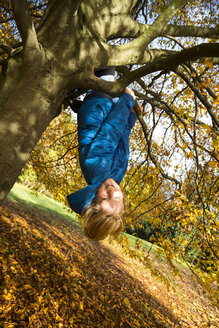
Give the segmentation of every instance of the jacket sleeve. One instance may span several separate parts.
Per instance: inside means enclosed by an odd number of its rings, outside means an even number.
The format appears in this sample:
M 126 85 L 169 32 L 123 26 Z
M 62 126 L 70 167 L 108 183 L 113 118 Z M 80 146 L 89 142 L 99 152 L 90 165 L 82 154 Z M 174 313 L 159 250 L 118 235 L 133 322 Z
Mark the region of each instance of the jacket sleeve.
M 133 127 L 134 127 L 137 117 L 135 113 L 134 112 L 130 112 L 130 113 L 126 127 L 122 136 L 120 139 L 117 149 L 115 153 L 114 158 L 113 165 L 111 170 L 113 178 L 117 181 L 118 185 L 122 181 L 126 172 L 128 164 L 129 158 L 129 136 Z
M 129 131 L 131 131 L 132 119 L 130 122 L 130 112 L 134 104 L 134 100 L 132 96 L 126 93 L 124 93 L 120 98 L 118 102 L 113 106 L 111 111 L 101 126 L 91 143 L 85 160 L 83 164 L 83 170 L 86 171 L 86 179 L 90 184 L 97 183 L 111 176 L 111 169 L 113 165 L 114 155 L 117 148 L 119 144 L 120 139 L 127 133 L 127 126 Z
M 126 131 L 128 133 L 128 137 L 130 135 L 131 131 L 135 124 L 137 117 L 136 113 L 134 112 L 130 112 L 130 114 L 128 120 L 128 125 Z

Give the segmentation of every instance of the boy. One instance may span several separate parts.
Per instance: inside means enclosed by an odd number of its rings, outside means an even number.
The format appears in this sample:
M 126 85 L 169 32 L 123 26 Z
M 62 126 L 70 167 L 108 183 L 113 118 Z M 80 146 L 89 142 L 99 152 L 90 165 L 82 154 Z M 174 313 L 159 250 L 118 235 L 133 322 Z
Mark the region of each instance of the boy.
M 103 240 L 110 234 L 117 234 L 123 229 L 123 216 L 125 211 L 124 206 L 123 194 L 119 186 L 124 177 L 127 168 L 129 156 L 129 142 L 128 138 L 136 120 L 136 114 L 132 109 L 135 102 L 135 96 L 132 90 L 126 88 L 119 100 L 115 103 L 111 97 L 105 93 L 89 91 L 83 103 L 78 112 L 78 127 L 79 157 L 80 165 L 84 176 L 88 186 L 74 193 L 67 196 L 70 207 L 77 213 L 82 215 L 85 234 L 93 240 Z M 113 81 L 115 73 L 114 67 L 100 70 L 95 74 L 104 80 Z

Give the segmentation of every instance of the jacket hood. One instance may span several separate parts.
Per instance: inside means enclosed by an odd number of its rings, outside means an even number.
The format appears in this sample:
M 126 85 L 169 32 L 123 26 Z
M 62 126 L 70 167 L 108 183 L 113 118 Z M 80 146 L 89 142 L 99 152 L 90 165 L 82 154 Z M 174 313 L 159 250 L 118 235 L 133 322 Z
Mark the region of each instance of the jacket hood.
M 91 203 L 95 196 L 97 190 L 101 183 L 97 183 L 99 184 L 90 185 L 71 194 L 67 196 L 67 199 L 72 210 L 77 213 L 82 215 L 82 211 L 86 209 Z

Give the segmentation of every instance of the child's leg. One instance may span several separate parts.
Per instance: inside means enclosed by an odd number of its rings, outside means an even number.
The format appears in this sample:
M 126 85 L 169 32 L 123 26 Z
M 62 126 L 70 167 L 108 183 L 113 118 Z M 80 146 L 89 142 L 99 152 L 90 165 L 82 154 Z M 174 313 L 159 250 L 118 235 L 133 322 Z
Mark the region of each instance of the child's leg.
M 115 68 L 113 67 L 109 67 L 105 68 L 97 69 L 95 71 L 95 75 L 100 78 L 106 81 L 113 82 L 115 79 Z M 111 100 L 111 101 L 115 101 L 114 100 L 109 94 L 99 91 L 88 90 L 85 100 L 90 99 L 88 98 L 99 97 L 105 97 Z
M 115 79 L 115 67 L 106 67 L 108 68 L 99 69 L 95 70 L 95 75 L 100 78 L 106 81 L 108 81 L 113 82 Z
M 115 79 L 115 67 L 108 67 L 106 68 L 96 69 L 95 71 L 95 75 L 100 78 L 106 81 L 113 82 Z M 76 89 L 69 92 L 68 93 L 66 99 L 67 103 L 75 113 L 79 113 L 78 112 L 83 102 L 81 100 L 74 98 L 74 92 L 79 89 Z M 117 98 L 112 98 L 108 95 L 104 93 L 100 92 L 95 92 L 91 90 L 88 90 L 86 99 L 87 98 L 88 100 L 88 96 L 92 95 L 93 96 L 98 96 L 105 97 L 109 98 L 115 102 L 119 99 Z M 114 100 L 117 99 L 116 101 Z
M 99 69 L 95 70 L 95 75 L 100 78 L 106 81 L 113 82 L 115 81 L 115 67 L 106 67 L 108 68 Z M 113 102 L 116 103 L 119 99 L 119 97 L 112 98 L 110 97 Z M 106 97 L 106 94 L 105 95 Z

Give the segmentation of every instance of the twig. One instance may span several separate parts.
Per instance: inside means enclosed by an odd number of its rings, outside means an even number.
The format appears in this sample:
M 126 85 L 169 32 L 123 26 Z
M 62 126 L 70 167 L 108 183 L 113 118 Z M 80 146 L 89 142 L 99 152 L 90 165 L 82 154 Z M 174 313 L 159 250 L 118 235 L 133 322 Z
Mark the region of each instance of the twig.
M 178 69 L 175 69 L 175 73 L 183 79 L 187 84 L 190 88 L 195 94 L 204 106 L 205 106 L 215 125 L 219 128 L 219 121 L 214 113 L 213 114 L 212 107 L 207 100 L 198 89 L 193 85 L 189 79 L 183 72 Z
M 138 105 L 136 102 L 135 107 L 134 107 L 140 123 L 141 123 L 145 138 L 147 142 L 148 146 L 148 150 L 149 156 L 154 165 L 158 168 L 163 178 L 174 182 L 178 185 L 180 186 L 181 184 L 181 182 L 175 178 L 170 176 L 164 172 L 163 168 L 161 167 L 156 158 L 152 153 L 150 150 L 150 145 L 151 143 L 149 137 L 148 128 L 143 118 L 143 116 L 141 110 L 140 110 Z

